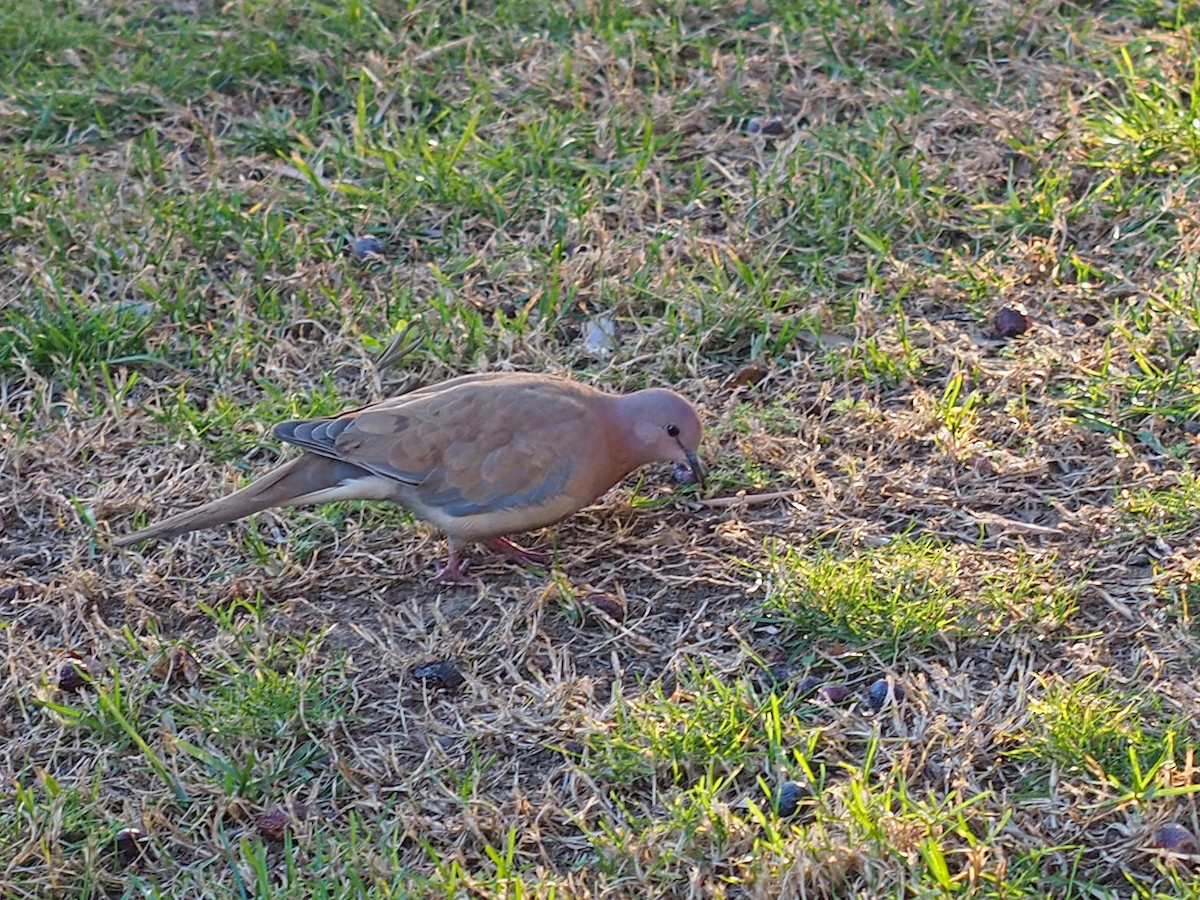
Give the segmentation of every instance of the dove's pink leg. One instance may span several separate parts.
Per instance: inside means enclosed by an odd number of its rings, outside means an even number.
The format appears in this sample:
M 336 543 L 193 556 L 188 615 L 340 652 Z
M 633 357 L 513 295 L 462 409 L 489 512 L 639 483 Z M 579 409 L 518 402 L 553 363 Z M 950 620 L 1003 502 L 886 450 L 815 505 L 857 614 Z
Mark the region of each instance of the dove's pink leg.
M 545 565 L 551 561 L 551 554 L 548 550 L 541 548 L 524 548 L 502 537 L 495 537 L 483 541 L 487 547 L 508 558 L 518 562 L 536 565 Z
M 468 563 L 463 554 L 463 545 L 451 538 L 448 542 L 448 557 L 445 563 L 438 567 L 432 580 L 436 583 L 463 583 L 472 581 L 466 573 Z

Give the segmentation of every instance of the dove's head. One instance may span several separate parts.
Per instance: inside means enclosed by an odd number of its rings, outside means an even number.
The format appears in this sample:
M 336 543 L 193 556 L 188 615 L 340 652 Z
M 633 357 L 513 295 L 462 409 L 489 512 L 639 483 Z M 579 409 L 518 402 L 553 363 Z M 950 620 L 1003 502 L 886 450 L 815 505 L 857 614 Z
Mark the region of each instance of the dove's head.
M 673 391 L 655 388 L 643 390 L 620 398 L 618 411 L 635 465 L 657 461 L 669 461 L 687 465 L 699 484 L 703 485 L 704 472 L 697 455 L 702 436 L 702 426 L 696 410 L 688 400 Z

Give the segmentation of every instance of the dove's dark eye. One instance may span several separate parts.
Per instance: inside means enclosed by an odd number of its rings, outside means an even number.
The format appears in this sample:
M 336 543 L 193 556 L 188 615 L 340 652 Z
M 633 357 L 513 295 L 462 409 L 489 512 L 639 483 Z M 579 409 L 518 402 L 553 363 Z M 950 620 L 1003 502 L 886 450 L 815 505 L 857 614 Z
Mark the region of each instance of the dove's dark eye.
M 680 434 L 680 430 L 678 426 L 673 423 L 666 425 L 665 429 L 668 435 L 673 438 L 677 438 Z

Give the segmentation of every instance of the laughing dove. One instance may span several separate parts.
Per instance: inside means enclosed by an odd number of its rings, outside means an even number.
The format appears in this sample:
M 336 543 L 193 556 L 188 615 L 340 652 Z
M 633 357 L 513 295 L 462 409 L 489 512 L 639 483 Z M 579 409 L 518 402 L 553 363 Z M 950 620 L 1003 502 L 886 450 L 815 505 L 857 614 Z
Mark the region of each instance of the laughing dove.
M 333 417 L 284 422 L 273 429 L 276 437 L 307 451 L 239 491 L 116 540 L 118 547 L 230 522 L 271 507 L 300 506 L 355 499 L 392 500 L 446 532 L 450 556 L 435 580 L 455 581 L 465 579 L 464 547 L 474 540 L 526 561 L 537 557 L 502 537 L 553 524 L 590 504 L 629 473 L 652 461 L 671 461 L 687 465 L 700 482 L 704 475 L 696 454 L 703 430 L 694 407 L 681 395 L 665 389 L 648 389 L 617 396 L 568 380 L 535 374 L 493 373 L 459 377 Z

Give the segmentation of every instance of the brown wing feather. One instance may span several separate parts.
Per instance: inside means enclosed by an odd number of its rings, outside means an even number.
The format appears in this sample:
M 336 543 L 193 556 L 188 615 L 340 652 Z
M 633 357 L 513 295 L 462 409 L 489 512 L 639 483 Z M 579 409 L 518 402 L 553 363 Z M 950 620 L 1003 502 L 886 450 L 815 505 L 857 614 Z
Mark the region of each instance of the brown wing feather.
M 457 517 L 539 505 L 561 492 L 577 468 L 579 454 L 597 449 L 579 436 L 588 434 L 588 390 L 570 382 L 535 376 L 498 375 L 494 377 L 471 376 L 395 398 L 335 418 L 284 423 L 276 428 L 276 436 L 314 452 L 348 462 L 378 475 L 409 485 L 420 503 Z

